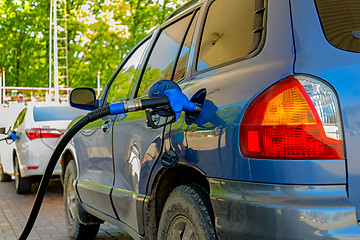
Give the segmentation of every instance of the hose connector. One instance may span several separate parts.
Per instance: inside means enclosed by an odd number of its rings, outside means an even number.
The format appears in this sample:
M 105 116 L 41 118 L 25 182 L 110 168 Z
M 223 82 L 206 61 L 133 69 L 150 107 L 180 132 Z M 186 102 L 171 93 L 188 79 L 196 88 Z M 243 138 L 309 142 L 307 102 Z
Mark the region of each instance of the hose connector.
M 194 102 L 189 101 L 189 100 L 186 95 L 181 92 L 181 90 L 177 89 L 170 89 L 164 91 L 164 94 L 169 98 L 170 102 L 170 106 L 174 112 L 175 114 L 176 120 L 179 118 L 182 111 L 188 112 L 201 111 L 201 107 L 196 105 Z

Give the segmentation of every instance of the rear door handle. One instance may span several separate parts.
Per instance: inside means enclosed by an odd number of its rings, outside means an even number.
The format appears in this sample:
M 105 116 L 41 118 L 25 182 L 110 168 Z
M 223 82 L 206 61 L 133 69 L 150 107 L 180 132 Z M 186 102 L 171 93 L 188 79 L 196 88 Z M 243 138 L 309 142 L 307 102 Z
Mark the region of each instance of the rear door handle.
M 100 128 L 102 128 L 102 132 L 105 134 L 109 132 L 111 127 L 111 121 L 107 120 L 108 121 L 105 121 L 102 127 Z

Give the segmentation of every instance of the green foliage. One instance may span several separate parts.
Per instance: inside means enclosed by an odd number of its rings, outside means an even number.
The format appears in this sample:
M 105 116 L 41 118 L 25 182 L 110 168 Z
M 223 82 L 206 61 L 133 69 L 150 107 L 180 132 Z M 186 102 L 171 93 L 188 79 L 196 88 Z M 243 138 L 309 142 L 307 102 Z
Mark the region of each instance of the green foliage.
M 143 79 L 141 81 L 138 92 L 138 96 L 142 96 L 144 93 L 145 92 L 147 94 L 152 84 L 153 83 L 159 80 L 162 73 L 160 69 L 151 69 L 150 65 L 149 67 L 148 65 L 145 70 Z
M 29 1 L 21 1 L 5 0 L 0 2 L 0 67 L 6 67 L 6 75 L 7 85 L 16 86 L 34 86 L 32 87 L 46 86 L 48 82 L 48 42 L 49 22 L 48 13 L 49 6 L 47 0 Z
M 131 89 L 132 79 L 136 72 L 136 70 L 133 65 L 131 67 L 120 72 L 119 73 L 115 79 L 112 84 L 112 88 L 109 91 L 107 97 L 107 102 L 110 103 L 120 102 L 128 99 L 130 94 L 129 89 Z
M 177 0 L 165 0 L 161 2 L 156 0 L 67 0 L 68 57 L 69 75 L 69 87 L 96 87 L 97 72 L 101 71 L 101 85 L 104 86 L 122 60 L 137 43 L 150 32 L 153 27 L 162 23 L 165 18 L 178 6 Z M 6 86 L 48 87 L 49 77 L 49 36 L 50 0 L 2 0 L 0 4 L 0 67 L 6 67 Z M 66 85 L 60 79 L 59 85 Z

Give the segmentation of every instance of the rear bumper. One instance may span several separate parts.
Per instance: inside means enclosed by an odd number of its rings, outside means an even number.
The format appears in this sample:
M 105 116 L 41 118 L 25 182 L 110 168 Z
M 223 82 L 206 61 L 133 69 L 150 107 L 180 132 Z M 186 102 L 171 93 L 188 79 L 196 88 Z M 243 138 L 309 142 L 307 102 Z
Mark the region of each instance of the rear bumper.
M 53 152 L 53 150 L 41 143 L 41 144 L 34 145 L 29 147 L 27 152 L 24 154 L 20 160 L 20 168 L 21 176 L 24 177 L 38 176 L 43 175 Z M 59 162 L 60 161 L 58 161 L 53 172 L 53 175 L 60 175 L 61 173 L 61 166 Z M 33 168 L 36 167 L 35 169 Z
M 29 170 L 29 166 L 25 165 L 24 165 L 20 171 L 21 171 L 22 177 L 40 176 L 42 176 L 44 173 L 47 166 L 47 162 L 44 162 L 44 165 L 39 165 L 37 169 L 33 169 Z M 59 163 L 57 163 L 54 170 L 52 174 L 54 176 L 60 176 L 61 172 L 61 167 Z
M 360 228 L 357 223 L 355 208 L 349 200 L 347 196 L 345 185 L 322 186 L 281 185 L 252 183 L 214 179 L 210 179 L 211 196 L 211 200 L 215 216 L 215 221 L 216 229 L 219 239 L 360 239 Z

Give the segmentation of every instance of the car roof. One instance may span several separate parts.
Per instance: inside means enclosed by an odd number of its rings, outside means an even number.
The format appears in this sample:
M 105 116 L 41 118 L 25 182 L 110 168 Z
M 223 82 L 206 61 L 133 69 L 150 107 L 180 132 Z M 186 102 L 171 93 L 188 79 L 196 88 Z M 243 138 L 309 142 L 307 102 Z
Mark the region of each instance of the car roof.
M 165 22 L 166 22 L 171 19 L 173 18 L 182 12 L 190 8 L 197 3 L 201 2 L 205 2 L 207 0 L 191 0 L 189 1 L 183 5 L 172 12 L 164 21 Z

